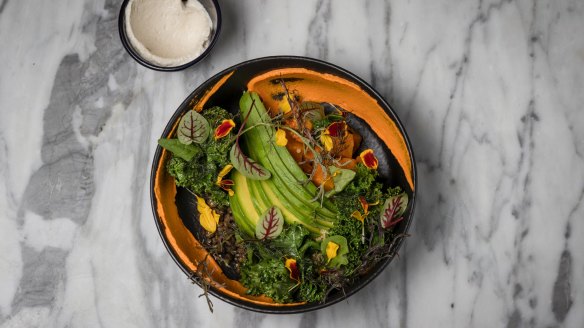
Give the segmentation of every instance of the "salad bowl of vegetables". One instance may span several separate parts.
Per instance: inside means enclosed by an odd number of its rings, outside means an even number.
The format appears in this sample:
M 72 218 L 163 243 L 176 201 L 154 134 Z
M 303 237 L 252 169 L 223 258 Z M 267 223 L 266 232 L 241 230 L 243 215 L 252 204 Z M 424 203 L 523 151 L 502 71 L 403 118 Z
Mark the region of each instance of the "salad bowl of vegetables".
M 366 83 L 346 70 L 325 62 L 303 57 L 278 56 L 251 60 L 224 70 L 201 85 L 181 104 L 168 123 L 158 143 L 152 167 L 151 188 L 152 209 L 162 240 L 173 259 L 191 280 L 202 287 L 212 311 L 211 295 L 242 308 L 267 313 L 296 313 L 318 309 L 345 299 L 369 283 L 392 261 L 407 234 L 412 217 L 416 190 L 415 164 L 409 140 L 395 113 L 383 98 Z

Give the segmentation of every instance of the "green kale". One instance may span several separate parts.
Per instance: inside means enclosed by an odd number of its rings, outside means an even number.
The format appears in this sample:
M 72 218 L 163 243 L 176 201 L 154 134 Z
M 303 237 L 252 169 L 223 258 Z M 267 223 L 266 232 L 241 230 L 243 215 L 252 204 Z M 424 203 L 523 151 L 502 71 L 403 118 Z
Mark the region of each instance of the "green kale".
M 356 167 L 355 166 L 356 173 L 355 177 L 350 184 L 346 186 L 341 197 L 354 196 L 352 197 L 365 196 L 368 202 L 374 202 L 380 199 L 383 193 L 382 191 L 383 185 L 376 181 L 378 174 L 376 170 L 372 170 L 365 167 L 362 163 L 358 163 Z
M 350 215 L 352 214 L 344 215 L 339 213 L 338 220 L 333 228 L 329 231 L 329 235 L 338 235 L 346 238 L 349 252 L 346 255 L 347 263 L 344 267 L 345 272 L 349 274 L 362 264 L 361 257 L 368 247 L 362 242 L 362 223 Z
M 280 303 L 285 303 L 293 301 L 292 294 L 288 291 L 293 288 L 296 283 L 289 278 L 289 273 L 285 266 L 284 261 L 278 258 L 265 258 L 256 263 L 252 261 L 246 261 L 241 268 L 241 283 L 248 288 L 248 294 L 255 295 L 259 295 L 263 294 L 271 298 Z
M 207 144 L 205 149 L 208 162 L 212 162 L 216 164 L 222 168 L 230 163 L 229 156 L 229 152 L 233 143 L 233 141 L 229 137 L 225 137 L 217 140 L 211 137 Z
M 217 175 L 220 169 L 215 163 L 204 163 L 197 159 L 192 160 L 188 162 L 179 157 L 172 157 L 167 164 L 167 170 L 171 176 L 175 177 L 175 185 L 187 188 L 197 195 L 202 195 L 209 200 L 209 205 L 221 209 L 227 208 L 229 205 L 228 195 L 225 191 L 221 189 L 215 184 Z
M 212 162 L 220 166 L 220 169 L 230 163 L 229 158 L 229 151 L 233 143 L 231 136 L 232 132 L 227 136 L 216 140 L 215 138 L 211 137 L 205 146 L 206 153 L 208 162 Z M 233 117 L 228 111 L 216 106 L 202 112 L 204 117 L 207 119 L 213 131 L 218 127 L 223 120 L 228 119 L 232 119 Z
M 287 225 L 283 230 L 281 234 L 271 242 L 271 246 L 272 246 L 280 252 L 282 256 L 286 256 L 301 257 L 301 249 L 307 238 L 310 234 L 310 231 L 301 225 L 295 224 L 293 225 Z
M 188 153 L 186 158 L 182 148 L 178 147 L 164 147 L 173 152 L 173 157 L 167 162 L 167 170 L 171 176 L 175 177 L 175 185 L 187 188 L 196 194 L 204 197 L 209 201 L 209 205 L 220 210 L 229 207 L 229 203 L 228 194 L 216 185 L 217 178 L 219 171 L 229 163 L 229 150 L 233 142 L 229 136 L 215 140 L 213 137 L 208 138 L 205 144 L 199 145 L 190 145 L 188 146 L 198 147 L 199 151 L 193 151 Z M 213 130 L 225 119 L 232 119 L 232 115 L 225 110 L 219 107 L 213 107 L 202 112 L 202 114 L 208 121 Z M 177 146 L 173 144 L 170 146 Z
M 362 263 L 361 257 L 367 250 L 369 245 L 365 242 L 364 233 L 367 235 L 373 233 L 372 231 L 367 231 L 368 221 L 374 221 L 378 217 L 381 205 L 386 197 L 382 191 L 383 185 L 376 181 L 378 174 L 376 170 L 371 170 L 360 163 L 356 166 L 356 174 L 354 179 L 346 186 L 344 190 L 331 198 L 338 209 L 337 220 L 334 227 L 329 231 L 329 235 L 339 235 L 345 237 L 347 240 L 349 251 L 347 255 L 348 262 L 344 269 L 347 275 L 351 275 Z M 364 210 L 359 199 L 362 195 L 368 203 L 378 205 L 370 205 L 368 210 L 369 212 L 365 221 L 365 226 L 358 220 L 351 216 L 356 210 L 363 214 Z
M 241 283 L 248 288 L 248 293 L 255 295 L 264 294 L 279 302 L 305 301 L 312 302 L 323 301 L 328 287 L 324 280 L 320 277 L 319 268 L 325 262 L 313 261 L 310 254 L 315 255 L 322 259 L 319 248 L 320 244 L 310 239 L 310 232 L 302 225 L 293 224 L 285 226 L 281 234 L 275 239 L 262 242 L 249 242 L 248 247 L 248 257 L 241 270 Z M 296 281 L 290 278 L 290 274 L 285 265 L 285 260 L 293 257 L 297 262 L 297 267 L 299 271 L 300 281 Z
M 201 113 L 207 120 L 213 130 L 224 120 L 227 119 L 232 119 L 233 117 L 231 114 L 221 107 L 215 106 L 214 107 L 206 109 Z
M 301 273 L 301 283 L 296 296 L 298 300 L 309 302 L 323 302 L 329 287 L 324 279 L 319 274 L 317 265 L 312 261 L 308 259 L 304 259 L 299 265 Z

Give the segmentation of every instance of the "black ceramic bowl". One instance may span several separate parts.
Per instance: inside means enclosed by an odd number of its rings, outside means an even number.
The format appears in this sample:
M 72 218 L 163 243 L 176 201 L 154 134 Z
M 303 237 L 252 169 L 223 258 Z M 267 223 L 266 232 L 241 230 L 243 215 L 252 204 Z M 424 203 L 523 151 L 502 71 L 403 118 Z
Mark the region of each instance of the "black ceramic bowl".
M 373 148 L 379 160 L 379 174 L 387 186 L 399 186 L 408 193 L 410 201 L 403 220 L 395 226 L 394 234 L 403 236 L 407 231 L 412 219 L 416 190 L 416 174 L 414 158 L 410 144 L 402 125 L 391 107 L 374 89 L 361 79 L 348 71 L 323 61 L 303 57 L 277 56 L 256 59 L 244 62 L 222 71 L 205 82 L 190 94 L 171 117 L 161 137 L 166 138 L 173 136 L 177 123 L 185 112 L 197 106 L 207 108 L 217 105 L 235 113 L 242 93 L 247 87 L 250 80 L 265 73 L 277 72 L 278 80 L 283 78 L 302 95 L 302 88 L 314 82 L 309 76 L 293 72 L 312 72 L 321 78 L 326 87 L 341 88 L 349 87 L 358 90 L 354 99 L 370 101 L 359 113 L 353 112 L 349 117 L 349 124 L 363 136 L 363 148 Z M 158 145 L 154 156 L 151 177 L 151 199 L 154 218 L 164 244 L 174 260 L 187 276 L 192 276 L 198 269 L 197 265 L 207 252 L 200 248 L 197 239 L 201 232 L 195 202 L 192 195 L 183 188 L 176 188 L 173 178 L 168 175 L 165 165 L 170 155 Z M 390 256 L 378 264 L 344 292 L 338 291 L 331 293 L 324 303 L 309 303 L 289 305 L 276 304 L 269 300 L 251 297 L 245 294 L 245 289 L 236 281 L 229 278 L 229 272 L 222 273 L 214 279 L 223 285 L 212 286 L 209 292 L 216 297 L 241 308 L 266 313 L 298 313 L 319 309 L 338 302 L 352 295 L 373 280 L 390 263 L 402 244 L 403 237 L 398 237 L 392 247 Z M 278 85 L 277 80 L 266 80 L 266 86 Z M 360 119 L 359 115 L 370 118 L 374 116 L 379 119 Z M 335 99 L 328 99 L 329 102 L 335 103 Z M 263 94 L 264 103 L 268 96 Z M 345 101 L 344 106 L 351 105 Z
M 176 66 L 162 66 L 152 63 L 141 57 L 139 53 L 133 47 L 127 35 L 125 20 L 125 14 L 126 8 L 130 0 L 124 0 L 121 6 L 118 21 L 118 27 L 121 41 L 128 54 L 140 64 L 148 68 L 159 71 L 179 71 L 196 64 L 208 55 L 215 44 L 220 33 L 222 22 L 220 7 L 217 0 L 198 0 L 208 12 L 212 22 L 212 29 L 207 48 L 197 57 L 192 61 Z

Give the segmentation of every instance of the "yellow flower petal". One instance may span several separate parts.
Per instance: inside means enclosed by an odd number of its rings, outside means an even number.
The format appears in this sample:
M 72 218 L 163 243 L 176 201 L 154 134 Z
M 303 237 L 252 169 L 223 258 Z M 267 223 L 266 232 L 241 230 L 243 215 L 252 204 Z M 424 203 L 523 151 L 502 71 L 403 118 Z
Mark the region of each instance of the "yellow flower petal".
M 333 140 L 331 136 L 323 133 L 320 137 L 320 141 L 321 141 L 326 151 L 331 151 L 334 145 Z
M 207 205 L 203 197 L 196 196 L 197 200 L 197 209 L 199 213 L 199 218 L 201 226 L 210 233 L 214 233 L 216 230 L 218 221 L 220 216 L 212 209 Z
M 278 129 L 276 132 L 275 137 L 275 141 L 276 145 L 281 146 L 286 146 L 288 141 L 286 137 L 286 134 L 284 130 L 282 129 Z
M 351 216 L 358 220 L 358 221 L 363 222 L 364 222 L 365 216 L 367 215 L 363 215 L 358 211 L 354 211 Z
M 228 164 L 219 172 L 217 177 L 216 184 L 218 186 L 224 190 L 228 192 L 229 196 L 233 196 L 234 192 L 230 188 L 233 184 L 233 180 L 223 180 L 224 177 L 233 169 L 233 165 L 232 164 Z
M 226 175 L 233 169 L 233 165 L 231 164 L 227 164 L 218 174 L 218 175 L 216 183 L 218 185 L 220 185 L 221 182 Z
M 331 261 L 330 260 L 336 257 L 338 252 L 339 246 L 338 244 L 331 241 L 330 240 L 327 244 L 326 249 L 326 254 L 328 259 L 327 263 Z
M 286 114 L 290 112 L 292 110 L 289 102 L 287 97 L 283 97 L 283 99 L 279 102 L 279 106 L 278 106 L 282 113 Z

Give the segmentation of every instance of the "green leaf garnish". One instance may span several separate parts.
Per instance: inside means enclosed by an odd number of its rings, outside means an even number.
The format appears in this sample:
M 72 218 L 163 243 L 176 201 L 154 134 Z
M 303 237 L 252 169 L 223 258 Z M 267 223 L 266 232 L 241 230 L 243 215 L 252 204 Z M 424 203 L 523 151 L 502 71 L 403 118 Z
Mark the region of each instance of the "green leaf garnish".
M 316 121 L 324 119 L 325 115 L 324 107 L 319 103 L 315 102 L 305 101 L 300 104 L 300 109 L 303 113 L 305 119 L 307 119 L 311 121 Z
M 251 103 L 250 107 L 242 123 L 241 124 L 234 143 L 230 152 L 230 160 L 235 169 L 248 178 L 254 180 L 265 180 L 271 178 L 271 173 L 265 168 L 244 153 L 239 143 L 243 130 L 246 125 L 255 103 L 255 98 Z
M 197 112 L 193 110 L 189 110 L 182 118 L 179 123 L 177 134 L 178 140 L 184 144 L 189 144 L 193 143 L 200 144 L 204 143 L 208 139 L 210 132 L 210 126 L 208 122 L 202 115 Z
M 169 151 L 174 155 L 179 157 L 187 161 L 191 161 L 201 150 L 200 146 L 193 144 L 185 144 L 181 143 L 178 139 L 167 139 L 163 138 L 158 140 L 158 144 L 165 149 Z
M 325 197 L 329 197 L 337 193 L 342 191 L 356 176 L 356 172 L 352 170 L 339 168 L 332 166 L 328 168 L 331 174 L 334 184 L 334 189 L 333 189 L 326 193 Z
M 330 267 L 336 267 L 348 264 L 347 253 L 349 252 L 347 240 L 345 237 L 337 235 L 331 236 L 324 239 L 321 244 L 321 251 L 322 253 L 328 261 L 327 264 Z M 329 241 L 335 244 L 339 247 L 335 250 L 335 254 L 330 254 L 330 246 Z

